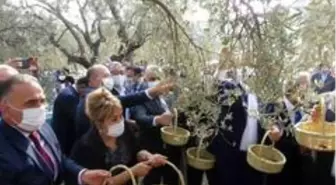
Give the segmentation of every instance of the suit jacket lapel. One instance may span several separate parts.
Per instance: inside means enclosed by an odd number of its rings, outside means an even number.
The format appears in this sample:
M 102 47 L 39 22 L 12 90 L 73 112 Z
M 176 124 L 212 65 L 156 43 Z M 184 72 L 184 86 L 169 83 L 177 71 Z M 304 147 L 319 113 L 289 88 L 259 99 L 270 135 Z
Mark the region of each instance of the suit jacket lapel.
M 0 127 L 3 127 L 0 130 L 3 130 L 2 134 L 4 134 L 8 141 L 16 148 L 22 152 L 28 155 L 41 170 L 47 174 L 49 178 L 52 178 L 52 175 L 48 169 L 48 167 L 43 163 L 41 161 L 38 157 L 32 145 L 31 145 L 29 140 L 17 130 L 9 125 L 3 121 L 1 121 Z

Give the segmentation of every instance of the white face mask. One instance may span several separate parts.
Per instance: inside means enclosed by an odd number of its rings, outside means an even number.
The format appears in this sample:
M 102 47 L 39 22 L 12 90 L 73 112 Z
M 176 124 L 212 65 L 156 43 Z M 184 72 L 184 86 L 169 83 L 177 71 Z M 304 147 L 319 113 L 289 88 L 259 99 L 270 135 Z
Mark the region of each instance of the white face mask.
M 160 83 L 157 81 L 151 81 L 153 82 L 148 82 L 148 87 L 150 88 L 154 87 Z
M 112 77 L 108 77 L 103 79 L 103 84 L 107 89 L 112 90 L 114 86 L 114 79 Z
M 19 111 L 22 111 L 22 121 L 17 125 L 16 126 L 20 129 L 24 131 L 31 132 L 33 132 L 39 129 L 45 123 L 46 119 L 46 110 L 45 106 L 41 106 L 43 107 L 35 108 L 29 108 L 21 110 L 18 109 L 13 107 L 12 108 Z
M 122 86 L 123 82 L 123 76 L 121 75 L 116 75 L 112 76 L 112 77 L 114 81 L 115 85 L 120 86 Z
M 124 133 L 124 119 L 121 119 L 120 122 L 117 123 L 109 126 L 108 129 L 107 135 L 112 137 L 116 138 L 120 136 Z

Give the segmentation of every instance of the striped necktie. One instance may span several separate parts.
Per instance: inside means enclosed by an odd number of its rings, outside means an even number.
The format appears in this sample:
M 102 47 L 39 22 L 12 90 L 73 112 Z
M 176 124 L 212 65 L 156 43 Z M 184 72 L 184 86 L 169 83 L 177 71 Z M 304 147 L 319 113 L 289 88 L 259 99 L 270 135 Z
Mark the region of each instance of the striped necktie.
M 36 148 L 38 153 L 39 153 L 41 158 L 42 158 L 44 163 L 48 166 L 49 170 L 51 170 L 52 173 L 54 173 L 54 166 L 51 157 L 47 152 L 41 145 L 40 138 L 40 136 L 38 132 L 33 132 L 33 133 L 29 135 L 29 137 L 34 144 Z

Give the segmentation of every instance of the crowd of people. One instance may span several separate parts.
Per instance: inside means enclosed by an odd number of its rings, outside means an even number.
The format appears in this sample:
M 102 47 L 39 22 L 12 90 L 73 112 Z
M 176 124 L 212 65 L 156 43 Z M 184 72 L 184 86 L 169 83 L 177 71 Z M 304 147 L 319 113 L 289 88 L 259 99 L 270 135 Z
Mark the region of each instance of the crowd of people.
M 204 172 L 181 164 L 184 148 L 172 146 L 164 143 L 160 135 L 160 128 L 172 124 L 174 116 L 171 112 L 171 98 L 166 95 L 175 88 L 173 79 L 183 77 L 171 69 L 163 69 L 155 65 L 143 67 L 123 64 L 119 62 L 111 61 L 106 64 L 96 64 L 87 69 L 85 77 L 75 78 L 58 72 L 56 77 L 63 86 L 57 90 L 58 94 L 53 104 L 53 113 L 50 125 L 45 123 L 46 100 L 43 88 L 35 77 L 20 73 L 9 65 L 0 65 L 0 148 L 0 185 L 43 185 L 64 183 L 68 185 L 100 185 L 104 183 L 112 185 L 129 185 L 131 176 L 126 172 L 120 171 L 112 175 L 108 171 L 111 167 L 121 164 L 128 166 L 135 176 L 143 178 L 142 183 L 146 185 L 162 184 L 175 185 L 179 183 L 177 173 L 165 165 L 167 160 L 186 171 L 185 178 L 189 185 L 201 185 Z M 218 125 L 224 120 L 227 114 L 232 114 L 232 119 L 225 123 L 233 129 L 229 130 L 220 130 L 220 134 L 215 135 L 207 149 L 215 156 L 216 162 L 213 169 L 206 171 L 208 185 L 334 185 L 334 152 L 322 152 L 312 151 L 298 144 L 291 134 L 285 134 L 285 127 L 291 124 L 295 125 L 304 118 L 304 113 L 296 109 L 297 99 L 297 91 L 307 91 L 310 87 L 318 94 L 333 92 L 335 88 L 335 75 L 329 66 L 321 65 L 314 73 L 301 72 L 292 83 L 285 83 L 284 96 L 277 102 L 259 102 L 258 95 L 248 91 L 232 70 L 220 69 L 215 75 L 217 88 L 218 104 L 221 110 L 218 120 Z M 285 156 L 287 160 L 283 170 L 278 174 L 266 174 L 253 169 L 246 161 L 247 146 L 258 143 L 266 131 L 257 120 L 246 111 L 251 108 L 256 108 L 260 104 L 267 104 L 265 111 L 272 113 L 279 104 L 285 109 L 275 118 L 276 121 L 267 128 L 270 132 L 269 138 Z M 232 105 L 227 105 L 228 91 L 233 89 L 239 89 L 243 92 Z M 182 127 L 189 128 L 186 124 L 188 118 L 183 109 L 179 114 L 179 121 Z M 334 122 L 335 117 L 334 110 L 331 106 L 326 112 L 326 121 Z M 195 145 L 193 137 L 187 145 Z

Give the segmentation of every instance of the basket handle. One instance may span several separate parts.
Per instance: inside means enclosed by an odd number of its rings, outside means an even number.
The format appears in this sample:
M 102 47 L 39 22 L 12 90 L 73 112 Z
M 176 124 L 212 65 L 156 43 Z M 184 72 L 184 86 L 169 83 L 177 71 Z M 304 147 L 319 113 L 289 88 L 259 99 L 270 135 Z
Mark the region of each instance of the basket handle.
M 261 142 L 261 145 L 265 145 L 265 142 L 268 136 L 271 132 L 269 129 L 264 135 Z M 272 143 L 270 146 L 270 147 L 274 147 L 275 143 L 273 140 Z M 261 147 L 259 150 L 259 155 L 261 152 Z
M 133 185 L 137 185 L 137 183 L 135 179 L 135 177 L 132 171 L 127 166 L 119 164 L 120 165 L 118 165 L 111 167 L 109 171 L 112 173 L 114 171 L 118 169 L 123 169 L 128 172 L 131 178 L 132 184 Z M 102 185 L 107 185 L 107 178 L 103 183 Z
M 261 142 L 261 145 L 265 145 L 265 140 L 266 142 L 267 137 L 271 132 L 269 129 L 264 135 Z M 274 147 L 275 143 L 273 140 L 271 146 Z
M 166 164 L 172 167 L 177 173 L 179 177 L 180 183 L 180 185 L 185 185 L 185 180 L 181 171 L 172 163 L 168 161 L 167 162 Z
M 173 109 L 174 119 L 173 129 L 174 127 L 174 133 L 176 133 L 176 129 L 178 126 L 178 112 L 176 108 Z

